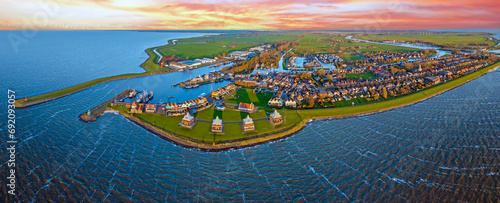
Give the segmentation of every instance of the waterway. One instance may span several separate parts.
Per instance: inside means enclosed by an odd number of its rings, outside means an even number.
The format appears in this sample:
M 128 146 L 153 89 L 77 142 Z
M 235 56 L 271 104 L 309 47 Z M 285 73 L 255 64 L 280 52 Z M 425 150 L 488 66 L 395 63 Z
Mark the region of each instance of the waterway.
M 18 200 L 45 202 L 50 200 L 61 202 L 71 201 L 118 202 L 153 200 L 158 201 L 199 201 L 236 202 L 257 201 L 368 202 L 383 201 L 442 202 L 451 201 L 494 202 L 499 199 L 500 165 L 500 71 L 494 71 L 452 90 L 414 105 L 376 114 L 345 119 L 313 121 L 301 132 L 287 139 L 239 150 L 223 152 L 204 152 L 189 150 L 166 141 L 116 114 L 108 113 L 91 123 L 80 122 L 77 116 L 88 109 L 107 100 L 127 87 L 155 89 L 155 97 L 166 99 L 157 88 L 212 70 L 208 68 L 163 75 L 108 82 L 56 100 L 16 111 L 18 144 L 17 151 Z M 142 72 L 138 66 L 145 60 L 143 50 L 150 45 L 155 46 L 165 43 L 168 39 L 203 35 L 199 33 L 187 33 L 112 31 L 79 32 L 41 32 L 28 43 L 22 45 L 20 55 L 12 54 L 11 46 L 0 46 L 0 89 L 5 95 L 1 97 L 1 136 L 6 140 L 6 88 L 13 88 L 19 96 L 38 94 L 95 78 L 101 75 L 112 75 L 131 71 Z M 8 155 L 5 150 L 0 150 L 0 180 L 6 180 Z M 96 52 L 100 42 L 116 45 L 105 52 Z M 171 94 L 188 100 L 190 93 L 180 91 Z M 5 183 L 1 185 L 0 199 L 4 200 L 7 196 Z M 5 40 L 7 32 L 0 32 L 0 40 Z M 122 59 L 128 62 L 117 62 L 113 59 Z M 202 94 L 200 89 L 194 96 Z M 7 148 L 3 141 L 2 148 Z
M 348 39 L 365 42 L 377 44 L 391 45 L 395 46 L 399 46 L 412 48 L 423 49 L 436 49 L 437 53 L 430 58 L 438 58 L 447 54 L 451 54 L 451 51 L 443 50 L 442 51 L 439 47 L 431 46 L 419 45 L 407 44 L 391 43 L 387 43 L 377 42 L 366 40 L 352 38 L 352 36 L 349 36 L 345 38 Z

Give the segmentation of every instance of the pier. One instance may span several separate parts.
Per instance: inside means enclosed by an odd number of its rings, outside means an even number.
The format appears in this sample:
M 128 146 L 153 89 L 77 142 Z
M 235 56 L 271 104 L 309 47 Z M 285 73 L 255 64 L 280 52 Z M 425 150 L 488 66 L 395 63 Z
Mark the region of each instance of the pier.
M 114 101 L 129 97 L 129 94 L 134 90 L 128 89 L 123 92 L 117 95 L 111 99 L 91 109 L 86 112 L 82 113 L 79 117 L 82 121 L 86 122 L 90 122 L 95 121 L 98 117 L 102 115 L 107 106 Z

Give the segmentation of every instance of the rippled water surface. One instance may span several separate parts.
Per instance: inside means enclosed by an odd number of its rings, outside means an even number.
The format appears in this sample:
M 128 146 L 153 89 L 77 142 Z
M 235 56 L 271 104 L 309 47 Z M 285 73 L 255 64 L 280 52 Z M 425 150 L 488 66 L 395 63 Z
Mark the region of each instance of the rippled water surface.
M 499 200 L 500 182 L 500 71 L 495 71 L 447 92 L 411 106 L 376 114 L 345 119 L 313 121 L 301 132 L 287 139 L 239 150 L 218 153 L 194 151 L 177 146 L 160 138 L 116 114 L 107 114 L 91 124 L 78 121 L 77 115 L 113 96 L 116 89 L 122 89 L 135 85 L 140 87 L 144 79 L 132 79 L 109 82 L 57 100 L 17 111 L 18 143 L 18 199 L 22 201 L 99 201 L 108 200 L 113 202 L 152 199 L 158 201 L 296 201 L 300 200 L 311 201 L 371 202 L 376 201 L 464 201 L 495 202 Z M 94 78 L 81 73 L 94 71 L 80 68 L 93 65 L 66 66 L 58 59 L 44 53 L 40 55 L 29 55 L 23 63 L 4 56 L 0 62 L 2 72 L 10 73 L 1 75 L 1 92 L 6 92 L 6 88 L 15 88 L 20 96 L 57 88 Z M 127 52 L 138 52 L 129 60 L 138 62 L 127 69 L 113 66 L 95 69 L 110 75 L 131 71 L 141 72 L 137 66 L 144 58 L 142 45 L 122 45 Z M 165 43 L 166 39 L 177 38 L 187 33 L 159 33 L 111 32 L 131 38 L 138 34 L 143 35 L 145 44 Z M 0 180 L 5 181 L 7 153 L 1 149 Z M 88 41 L 78 47 L 81 56 L 93 47 L 92 43 Z M 2 102 L 2 136 L 6 137 L 5 114 L 5 102 Z M 100 64 L 99 57 L 85 57 L 90 64 Z M 43 52 L 44 48 L 30 42 L 25 48 L 32 47 Z M 68 68 L 68 73 L 59 75 L 50 72 Z M 6 184 L 2 184 L 1 200 L 6 198 Z M 21 65 L 35 62 L 40 64 L 36 67 Z M 69 32 L 75 39 L 82 33 Z M 98 37 L 102 32 L 89 32 Z M 170 79 L 165 75 L 160 84 Z M 67 57 L 78 57 L 69 53 Z

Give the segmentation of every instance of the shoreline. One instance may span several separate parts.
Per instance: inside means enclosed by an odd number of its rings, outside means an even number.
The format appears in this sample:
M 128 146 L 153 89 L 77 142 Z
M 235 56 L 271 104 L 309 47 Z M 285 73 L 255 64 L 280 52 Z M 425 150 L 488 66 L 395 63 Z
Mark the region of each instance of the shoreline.
M 147 69 L 147 65 L 148 61 L 153 60 L 157 56 L 152 50 L 162 47 L 172 46 L 177 45 L 172 41 L 177 41 L 182 39 L 186 39 L 195 38 L 193 37 L 188 38 L 179 38 L 171 39 L 167 40 L 167 44 L 159 46 L 147 48 L 143 51 L 149 56 L 144 62 L 138 66 L 146 71 L 142 73 L 128 73 L 100 78 L 98 78 L 82 83 L 61 89 L 53 91 L 43 94 L 28 97 L 28 102 L 24 102 L 24 99 L 19 99 L 15 100 L 14 105 L 17 108 L 25 108 L 43 103 L 64 97 L 81 91 L 104 83 L 117 80 L 135 78 L 154 75 L 172 73 L 170 72 L 175 72 L 178 70 L 168 68 L 167 70 L 154 72 Z M 74 88 L 76 90 L 72 90 L 67 93 L 62 94 L 51 97 L 50 96 L 44 97 L 44 95 L 54 94 L 60 91 L 67 91 Z M 210 35 L 214 34 L 207 34 L 202 36 L 202 37 Z M 35 98 L 34 102 L 29 100 Z M 36 97 L 43 97 L 37 100 Z M 82 85 L 84 87 L 77 87 Z M 88 86 L 84 85 L 88 83 Z M 148 53 L 152 52 L 153 54 Z
M 16 102 L 19 100 L 24 100 L 22 99 L 18 99 L 14 104 L 16 108 L 25 108 L 36 105 L 40 104 L 57 99 L 79 92 L 98 85 L 117 80 L 134 78 L 138 78 L 148 76 L 163 74 L 172 73 L 170 72 L 175 72 L 175 70 L 169 70 L 169 71 L 153 73 L 138 73 L 137 75 L 125 76 L 118 78 L 113 78 L 100 82 L 98 82 L 87 87 L 84 87 L 80 89 L 54 97 L 49 97 L 45 99 L 42 99 L 26 103 L 22 103 Z M 109 76 L 112 77 L 118 77 L 123 75 L 118 75 L 116 76 Z M 68 88 L 63 88 L 65 89 L 58 90 L 56 91 L 61 91 L 66 89 Z M 104 79 L 102 78 L 98 78 L 98 79 L 95 80 Z M 49 94 L 54 92 L 50 92 L 46 94 Z M 84 84 L 85 83 L 81 83 L 80 85 Z M 74 87 L 75 86 L 71 86 L 70 88 Z M 95 81 L 91 80 L 90 82 Z M 42 95 L 38 95 L 36 96 L 40 96 Z
M 271 135 L 266 137 L 247 140 L 238 142 L 212 145 L 197 143 L 182 139 L 170 134 L 155 126 L 143 122 L 132 115 L 129 115 L 119 110 L 117 110 L 107 107 L 105 112 L 114 112 L 119 114 L 141 127 L 165 140 L 177 145 L 191 149 L 210 152 L 215 152 L 226 151 L 251 147 L 287 138 L 292 136 L 298 133 L 307 127 L 309 123 L 315 120 L 332 120 L 341 119 L 371 115 L 388 111 L 413 105 L 424 101 L 428 99 L 454 89 L 482 76 L 487 73 L 500 67 L 499 61 L 489 67 L 485 67 L 484 72 L 476 76 L 472 76 L 472 78 L 462 82 L 459 84 L 428 95 L 424 93 L 425 97 L 411 102 L 399 105 L 378 109 L 344 115 L 314 116 L 311 116 L 304 119 L 295 126 L 290 129 L 283 132 Z
M 217 152 L 226 151 L 251 147 L 262 144 L 283 139 L 294 135 L 304 129 L 308 124 L 308 122 L 303 121 L 293 128 L 287 131 L 271 136 L 264 138 L 266 139 L 258 138 L 235 143 L 230 143 L 213 145 L 209 145 L 200 143 L 196 143 L 186 140 L 179 138 L 164 131 L 155 126 L 145 123 L 141 121 L 137 118 L 131 115 L 125 114 L 124 112 L 107 107 L 104 113 L 115 113 L 119 114 L 135 124 L 156 135 L 163 139 L 168 141 L 176 145 L 195 150 L 209 152 Z

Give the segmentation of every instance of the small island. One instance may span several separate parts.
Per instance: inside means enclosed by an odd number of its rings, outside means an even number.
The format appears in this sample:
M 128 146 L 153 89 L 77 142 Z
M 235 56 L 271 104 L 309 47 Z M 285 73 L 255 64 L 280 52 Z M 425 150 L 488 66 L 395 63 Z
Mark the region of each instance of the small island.
M 189 89 L 216 82 L 229 81 L 226 85 L 207 94 L 185 101 L 152 103 L 153 91 L 128 89 L 100 105 L 79 115 L 82 121 L 91 122 L 108 111 L 117 112 L 138 125 L 159 136 L 178 145 L 204 151 L 222 151 L 252 146 L 288 137 L 300 131 L 313 119 L 331 119 L 370 114 L 410 105 L 456 87 L 480 76 L 500 64 L 498 57 L 488 52 L 495 44 L 487 33 L 462 34 L 458 33 L 437 33 L 418 37 L 416 33 L 396 33 L 374 34 L 343 33 L 285 32 L 271 33 L 243 32 L 168 41 L 168 45 L 146 49 L 149 58 L 141 65 L 147 72 L 138 74 L 128 74 L 99 79 L 57 91 L 16 101 L 16 106 L 21 108 L 56 99 L 111 80 L 189 70 L 209 66 L 222 68 L 173 85 L 180 88 Z M 410 47 L 416 45 L 430 47 L 426 50 Z

